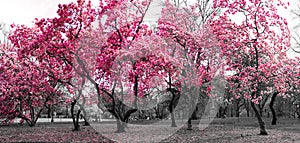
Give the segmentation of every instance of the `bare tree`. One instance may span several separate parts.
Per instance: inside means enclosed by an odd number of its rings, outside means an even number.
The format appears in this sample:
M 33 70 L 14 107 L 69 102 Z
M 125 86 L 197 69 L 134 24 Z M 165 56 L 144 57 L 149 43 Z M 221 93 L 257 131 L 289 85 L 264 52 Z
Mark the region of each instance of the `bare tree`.
M 5 22 L 1 21 L 3 22 L 0 22 L 0 30 L 2 34 L 3 38 L 3 41 L 1 41 L 2 39 L 0 41 L 0 45 L 2 43 L 6 43 L 9 41 L 7 40 L 10 33 L 10 31 L 9 24 L 8 26 Z
M 291 34 L 293 42 L 294 45 L 292 45 L 291 50 L 296 53 L 299 54 L 300 54 L 300 33 L 299 35 L 300 31 L 300 24 L 295 24 L 297 25 L 294 25 L 292 31 L 292 36 Z M 295 5 L 294 4 L 295 8 L 292 8 L 291 13 L 293 17 L 293 21 L 298 21 L 298 23 L 300 22 L 300 2 L 298 1 L 294 1 Z

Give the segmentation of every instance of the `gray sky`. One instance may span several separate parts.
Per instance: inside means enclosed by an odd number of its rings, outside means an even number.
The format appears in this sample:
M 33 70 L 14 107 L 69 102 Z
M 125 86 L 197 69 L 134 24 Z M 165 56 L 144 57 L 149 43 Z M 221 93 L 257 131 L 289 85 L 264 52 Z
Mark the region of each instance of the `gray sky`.
M 67 3 L 75 0 L 1 0 L 0 11 L 0 21 L 3 21 L 7 23 L 11 23 L 13 22 L 17 24 L 23 24 L 30 25 L 34 19 L 35 18 L 52 17 L 56 16 L 57 5 L 60 3 Z
M 56 16 L 57 5 L 60 3 L 68 3 L 72 1 L 74 2 L 77 0 L 0 0 L 1 1 L 0 6 L 0 21 L 3 21 L 10 24 L 13 22 L 17 24 L 23 24 L 30 25 L 34 19 L 35 18 L 52 17 Z M 147 19 L 156 19 L 160 13 L 161 8 L 157 7 L 157 2 L 161 0 L 154 0 L 155 3 L 152 4 L 150 9 L 149 12 L 151 14 L 147 14 Z M 289 14 L 288 10 L 280 10 L 280 13 L 287 18 L 289 22 L 293 25 L 293 21 L 291 16 L 287 16 L 291 14 Z M 296 5 L 295 4 L 296 0 L 289 0 L 291 4 L 291 7 Z M 98 0 L 91 0 L 96 4 L 98 4 Z
M 72 2 L 76 2 L 76 0 L 0 0 L 0 22 L 2 21 L 10 24 L 14 22 L 14 23 L 19 24 L 31 25 L 34 18 L 37 18 L 52 17 L 56 16 L 57 5 L 60 3 L 62 4 Z M 161 10 L 161 8 L 157 8 L 157 4 L 152 4 L 150 10 L 151 15 L 149 14 L 147 15 L 147 19 L 159 18 L 158 17 L 153 15 L 159 15 L 159 10 Z M 93 4 L 98 5 L 98 0 L 92 0 Z M 153 0 L 156 1 L 161 1 L 159 0 Z

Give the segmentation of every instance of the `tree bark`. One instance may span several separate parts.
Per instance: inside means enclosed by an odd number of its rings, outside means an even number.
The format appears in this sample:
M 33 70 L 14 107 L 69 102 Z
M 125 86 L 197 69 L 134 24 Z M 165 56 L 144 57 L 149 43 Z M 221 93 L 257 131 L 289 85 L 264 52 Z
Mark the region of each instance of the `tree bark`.
M 276 112 L 274 108 L 274 104 L 276 99 L 276 96 L 280 93 L 277 92 L 273 93 L 273 94 L 271 98 L 270 104 L 269 105 L 272 115 L 272 125 L 276 125 L 277 121 L 277 119 Z
M 127 132 L 125 130 L 125 126 L 123 122 L 119 119 L 117 119 L 117 129 L 116 133 L 120 133 Z
M 51 123 L 55 122 L 54 121 L 54 117 L 53 108 L 51 104 Z
M 193 113 L 192 114 L 192 119 L 197 120 L 199 118 L 197 117 L 198 111 L 198 107 L 197 105 Z
M 241 99 L 238 99 L 237 103 L 236 101 L 236 112 L 235 110 L 236 114 L 235 112 L 236 116 L 236 117 L 240 117 L 240 109 L 243 104 L 239 104 L 241 103 Z
M 175 89 L 170 87 L 168 90 L 171 92 L 172 98 L 169 104 L 169 108 L 168 106 L 171 116 L 171 118 L 172 122 L 171 127 L 177 127 L 175 120 L 175 117 L 173 111 L 174 113 L 174 109 L 177 105 L 180 97 L 179 92 Z
M 236 111 L 236 117 L 239 117 L 240 114 L 239 111 Z
M 169 108 L 171 116 L 172 124 L 171 122 L 171 127 L 177 127 L 175 120 L 174 111 L 173 113 L 174 109 L 174 105 L 173 107 L 175 96 L 173 93 L 172 96 L 173 96 L 171 101 L 169 105 Z
M 89 126 L 90 124 L 84 115 L 83 116 L 84 122 L 84 126 Z
M 263 109 L 261 108 L 259 108 L 259 113 L 262 118 L 263 116 Z
M 239 117 L 240 114 L 239 107 L 236 109 L 236 117 Z
M 80 106 L 80 111 L 81 109 L 83 113 L 82 117 L 84 120 L 84 126 L 88 126 L 91 124 L 88 122 L 88 118 L 89 118 L 85 109 L 82 105 L 78 105 Z
M 38 119 L 41 114 L 41 113 L 43 110 L 43 108 L 40 109 L 35 118 L 34 113 L 34 110 L 33 107 L 29 107 L 31 108 L 30 111 L 31 112 L 33 112 L 33 113 L 29 113 L 32 115 L 30 115 L 31 117 L 30 118 L 32 119 L 29 119 L 23 116 L 17 116 L 20 118 L 24 119 L 28 125 L 28 126 L 33 127 L 36 125 Z
M 246 109 L 247 115 L 247 117 L 250 117 L 250 112 L 249 114 L 250 111 Z
M 80 108 L 77 113 L 76 120 L 76 124 L 79 129 L 80 129 L 79 122 L 79 117 L 81 112 Z
M 247 117 L 250 117 L 250 110 L 249 103 L 247 99 L 244 99 L 244 104 L 243 105 L 245 108 L 246 109 Z
M 172 122 L 171 127 L 177 127 L 175 120 L 174 113 L 172 110 L 171 114 L 171 118 Z
M 259 125 L 260 129 L 260 134 L 258 135 L 268 135 L 268 134 L 265 128 L 265 124 L 261 116 L 261 115 L 255 106 L 256 105 L 252 102 L 250 103 L 253 109 L 258 120 Z
M 80 127 L 78 123 L 78 118 L 75 122 L 74 109 L 74 108 L 76 104 L 77 100 L 75 99 L 71 104 L 71 114 L 74 126 L 73 132 L 74 131 L 79 131 L 80 129 Z M 80 109 L 78 112 L 80 113 Z M 79 115 L 77 115 L 78 117 L 79 119 Z
M 188 125 L 187 130 L 192 130 L 192 125 L 191 120 L 192 120 L 190 116 L 188 120 Z
M 48 113 L 47 118 L 51 118 L 51 108 L 49 107 L 50 108 L 46 108 L 48 109 L 47 113 L 47 115 Z

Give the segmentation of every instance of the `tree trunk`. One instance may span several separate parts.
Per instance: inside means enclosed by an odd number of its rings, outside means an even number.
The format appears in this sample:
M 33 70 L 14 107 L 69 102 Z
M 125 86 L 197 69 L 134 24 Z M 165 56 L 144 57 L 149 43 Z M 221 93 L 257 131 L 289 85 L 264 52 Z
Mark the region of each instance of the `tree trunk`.
M 247 117 L 251 117 L 250 116 L 249 110 L 246 110 L 247 114 Z
M 239 117 L 240 115 L 240 100 L 239 100 L 236 105 L 236 112 L 235 110 L 236 114 L 236 117 Z
M 171 114 L 171 118 L 172 122 L 171 127 L 177 127 L 175 120 L 174 113 L 172 110 Z
M 173 98 L 169 106 L 169 108 L 171 116 L 172 124 L 171 122 L 171 127 L 177 127 L 175 120 L 174 112 L 173 111 L 173 105 L 172 104 Z M 174 96 L 174 95 L 173 94 L 173 96 Z
M 66 105 L 66 118 L 69 118 L 69 111 L 68 113 L 69 109 L 68 111 L 68 105 Z
M 131 109 L 129 110 L 125 113 L 120 112 L 120 110 L 116 111 L 118 110 L 112 109 L 113 110 L 108 109 L 109 112 L 116 118 L 117 122 L 117 129 L 116 133 L 119 133 L 126 132 L 125 127 L 127 127 L 127 123 L 131 114 L 138 111 L 138 109 Z
M 47 113 L 48 114 L 47 118 L 51 118 L 51 108 L 49 106 Z
M 86 111 L 84 107 L 80 105 L 79 104 L 81 111 L 82 109 L 83 114 L 82 117 L 84 120 L 84 126 L 89 126 L 90 124 L 88 121 L 88 116 Z
M 192 128 L 191 117 L 189 117 L 188 121 L 188 125 L 187 130 L 192 130 Z
M 219 109 L 219 118 L 226 118 L 226 115 L 225 117 L 226 113 L 226 107 L 222 107 L 222 105 Z M 231 111 L 231 116 L 233 116 L 232 113 Z
M 171 116 L 172 122 L 171 127 L 177 127 L 176 122 L 175 124 L 175 119 L 173 111 L 174 111 L 174 107 L 175 109 L 179 101 L 180 96 L 178 91 L 177 90 L 170 87 L 169 88 L 168 90 L 171 92 L 172 98 L 169 104 L 169 110 L 171 114 Z
M 239 109 L 238 107 L 236 110 L 236 117 L 239 117 L 240 114 Z
M 74 127 L 73 131 L 79 131 L 80 129 L 80 127 L 78 123 L 78 118 L 76 122 L 75 120 L 74 111 L 74 108 L 76 104 L 77 100 L 75 99 L 71 104 L 71 114 L 74 126 Z M 80 113 L 80 109 L 78 112 Z M 77 115 L 78 117 L 79 119 L 79 115 Z
M 123 122 L 119 119 L 117 119 L 117 129 L 116 133 L 120 133 L 127 132 L 125 130 L 125 126 Z
M 259 113 L 262 118 L 263 116 L 263 109 L 261 108 L 259 108 Z
M 84 122 L 84 126 L 89 126 L 90 124 L 86 118 L 87 117 L 83 116 Z
M 247 99 L 244 99 L 244 103 L 243 106 L 245 107 L 246 111 L 247 117 L 250 117 L 250 109 L 249 105 L 250 107 L 249 102 Z
M 255 105 L 252 101 L 251 104 L 250 102 L 251 106 L 253 109 L 258 120 L 260 128 L 260 134 L 258 135 L 268 135 L 268 134 L 265 128 L 265 124 L 261 116 L 261 115 L 255 106 Z
M 34 108 L 32 107 L 30 107 L 30 113 L 31 111 L 30 115 L 31 113 L 30 117 L 31 119 L 26 118 L 21 116 L 18 117 L 21 118 L 22 118 L 27 122 L 28 126 L 33 127 L 36 125 L 37 121 L 40 116 L 42 111 L 43 111 L 43 108 L 40 109 L 36 116 L 34 116 Z
M 77 113 L 76 120 L 76 124 L 79 130 L 80 130 L 79 121 L 79 117 L 81 112 L 80 108 Z
M 196 106 L 196 108 L 192 114 L 192 119 L 197 120 L 199 118 L 197 117 L 198 111 L 198 106 Z
M 277 121 L 277 118 L 276 113 L 274 107 L 274 103 L 276 99 L 276 96 L 280 93 L 277 92 L 273 93 L 273 94 L 271 98 L 270 104 L 269 105 L 272 115 L 272 125 L 276 125 Z
M 238 111 L 235 111 L 235 117 L 240 117 L 240 111 L 236 110 Z
M 51 123 L 55 122 L 54 121 L 54 117 L 53 108 L 51 105 Z
M 218 116 L 216 117 L 221 118 L 222 116 L 222 107 L 223 106 L 219 107 Z

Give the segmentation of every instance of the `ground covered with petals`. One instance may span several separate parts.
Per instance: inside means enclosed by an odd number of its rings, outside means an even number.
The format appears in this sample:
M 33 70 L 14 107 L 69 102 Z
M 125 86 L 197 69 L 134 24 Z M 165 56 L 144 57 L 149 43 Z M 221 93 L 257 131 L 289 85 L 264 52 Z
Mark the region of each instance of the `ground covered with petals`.
M 21 125 L 0 126 L 0 142 L 113 142 L 108 139 L 100 135 L 93 128 L 89 126 L 81 126 L 81 131 L 72 131 L 73 127 L 71 123 L 58 123 L 50 124 L 42 123 L 44 124 L 39 124 L 34 127 L 30 127 L 25 125 L 19 126 Z
M 271 118 L 265 118 L 266 127 L 269 135 L 265 136 L 258 135 L 259 131 L 258 125 L 256 120 L 256 118 L 230 118 L 226 119 L 215 119 L 208 127 L 203 130 L 196 125 L 195 125 L 191 131 L 183 129 L 179 130 L 177 133 L 161 142 L 178 142 L 176 143 L 185 142 L 210 143 L 255 143 L 300 143 L 300 119 L 283 118 L 279 118 L 277 125 L 271 125 Z
M 177 127 L 178 130 L 169 136 L 163 139 L 159 139 L 160 135 L 165 135 L 166 131 L 170 129 L 169 124 L 163 125 L 161 126 L 161 130 L 156 127 L 147 128 L 150 130 L 155 130 L 155 132 L 150 132 L 143 127 L 147 122 L 146 120 L 144 125 L 141 124 L 129 125 L 126 133 L 115 133 L 116 125 L 112 122 L 102 123 L 94 124 L 91 126 L 81 126 L 81 131 L 72 131 L 73 127 L 71 123 L 40 123 L 35 127 L 29 127 L 25 125 L 19 126 L 21 125 L 0 126 L 0 142 L 106 142 L 114 142 L 108 139 L 109 138 L 117 137 L 116 142 L 171 142 L 180 143 L 180 142 L 218 143 L 225 143 L 229 142 L 240 143 L 246 143 L 250 142 L 261 143 L 296 143 L 300 142 L 300 119 L 291 119 L 279 118 L 278 125 L 272 126 L 270 124 L 271 118 L 265 118 L 268 134 L 268 136 L 263 136 L 257 135 L 259 131 L 255 118 L 229 118 L 227 119 L 215 119 L 210 123 L 208 127 L 202 128 L 199 126 L 198 121 L 193 121 L 193 130 L 186 130 L 186 127 Z M 106 130 L 105 132 L 97 131 L 100 127 Z M 148 139 L 153 137 L 152 141 Z M 154 139 L 156 136 L 158 140 Z

